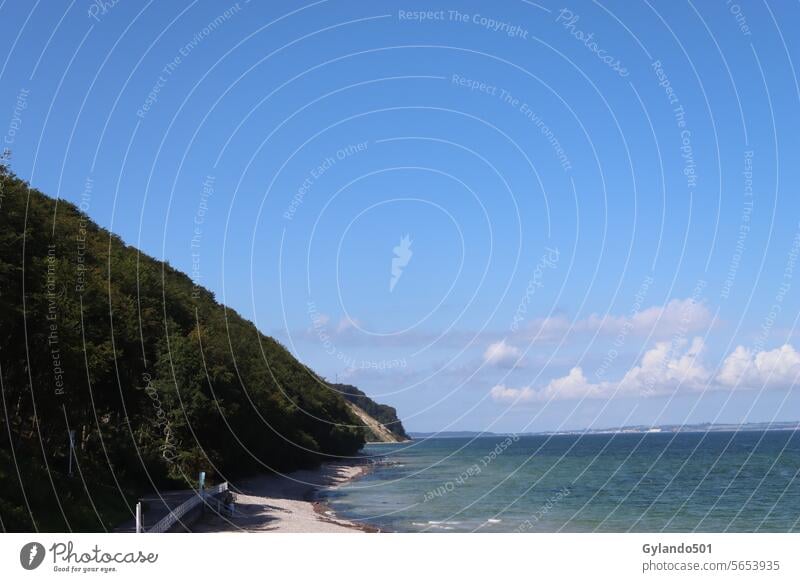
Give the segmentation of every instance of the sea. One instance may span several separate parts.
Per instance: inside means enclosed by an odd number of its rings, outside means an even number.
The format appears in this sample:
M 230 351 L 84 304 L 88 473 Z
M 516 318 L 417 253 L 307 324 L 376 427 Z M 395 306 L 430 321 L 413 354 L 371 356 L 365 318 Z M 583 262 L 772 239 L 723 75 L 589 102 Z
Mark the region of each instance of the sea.
M 425 438 L 404 443 L 367 445 L 364 451 L 371 468 L 363 477 L 325 493 L 327 503 L 337 515 L 385 531 L 418 532 L 800 532 L 800 435 L 795 431 L 759 431 L 589 434 L 460 438 Z

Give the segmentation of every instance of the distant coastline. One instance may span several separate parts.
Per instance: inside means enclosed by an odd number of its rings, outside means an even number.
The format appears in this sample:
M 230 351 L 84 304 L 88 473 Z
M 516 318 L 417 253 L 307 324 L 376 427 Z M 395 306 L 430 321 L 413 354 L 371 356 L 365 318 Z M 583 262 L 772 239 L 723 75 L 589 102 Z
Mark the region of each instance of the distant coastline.
M 510 432 L 468 431 L 418 432 L 408 431 L 409 436 L 413 439 L 440 438 L 476 438 L 518 436 L 545 436 L 566 435 L 599 434 L 695 433 L 714 432 L 771 431 L 793 431 L 800 430 L 800 421 L 789 421 L 787 422 L 763 422 L 736 424 L 720 423 L 670 424 L 648 426 L 640 425 L 592 429 L 557 431 L 547 431 L 516 433 Z

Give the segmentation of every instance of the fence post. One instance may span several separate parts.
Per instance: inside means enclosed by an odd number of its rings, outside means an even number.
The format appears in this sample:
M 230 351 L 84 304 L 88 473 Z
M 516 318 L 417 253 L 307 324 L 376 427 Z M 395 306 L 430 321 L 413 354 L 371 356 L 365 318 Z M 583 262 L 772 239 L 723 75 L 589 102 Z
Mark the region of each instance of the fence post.
M 143 529 L 142 525 L 141 502 L 139 501 L 136 505 L 136 533 L 142 533 Z
M 205 515 L 205 495 L 204 491 L 205 487 L 205 478 L 206 474 L 203 470 L 199 474 L 199 494 L 202 505 L 201 506 L 201 515 Z

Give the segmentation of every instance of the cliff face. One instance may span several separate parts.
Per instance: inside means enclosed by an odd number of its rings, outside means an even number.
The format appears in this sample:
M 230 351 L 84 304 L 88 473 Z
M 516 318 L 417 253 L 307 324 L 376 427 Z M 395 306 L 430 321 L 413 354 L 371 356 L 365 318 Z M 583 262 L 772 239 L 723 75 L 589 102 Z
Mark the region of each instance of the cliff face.
M 390 431 L 382 424 L 368 414 L 361 408 L 354 404 L 348 403 L 352 411 L 360 420 L 363 424 L 366 432 L 366 437 L 368 442 L 392 443 L 402 442 L 408 439 L 402 439 Z
M 367 441 L 380 442 L 402 442 L 410 439 L 397 415 L 395 408 L 390 406 L 376 403 L 363 392 L 354 386 L 343 384 L 332 384 L 331 387 L 338 392 L 349 402 L 354 413 L 359 417 L 370 432 L 367 436 Z

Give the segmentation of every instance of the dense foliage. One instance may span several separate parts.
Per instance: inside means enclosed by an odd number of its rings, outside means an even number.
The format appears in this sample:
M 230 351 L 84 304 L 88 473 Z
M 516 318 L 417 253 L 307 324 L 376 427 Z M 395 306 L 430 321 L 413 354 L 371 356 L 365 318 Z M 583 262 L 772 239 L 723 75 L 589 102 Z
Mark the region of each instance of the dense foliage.
M 354 386 L 343 384 L 331 384 L 332 388 L 343 395 L 344 398 L 356 405 L 382 424 L 393 434 L 397 437 L 403 440 L 409 439 L 401 422 L 397 415 L 395 408 L 387 405 L 377 403 L 370 399 L 365 393 Z
M 184 485 L 194 480 L 201 469 L 217 480 L 260 470 L 287 470 L 312 465 L 329 456 L 354 454 L 364 443 L 364 432 L 342 397 L 274 340 L 259 333 L 253 324 L 216 302 L 211 292 L 195 286 L 187 276 L 123 243 L 119 237 L 97 226 L 74 205 L 44 196 L 0 165 L 0 374 L 2 398 L 0 414 L 0 530 L 98 530 L 130 515 L 132 498 L 156 488 Z M 74 478 L 67 475 L 70 430 L 75 431 Z

